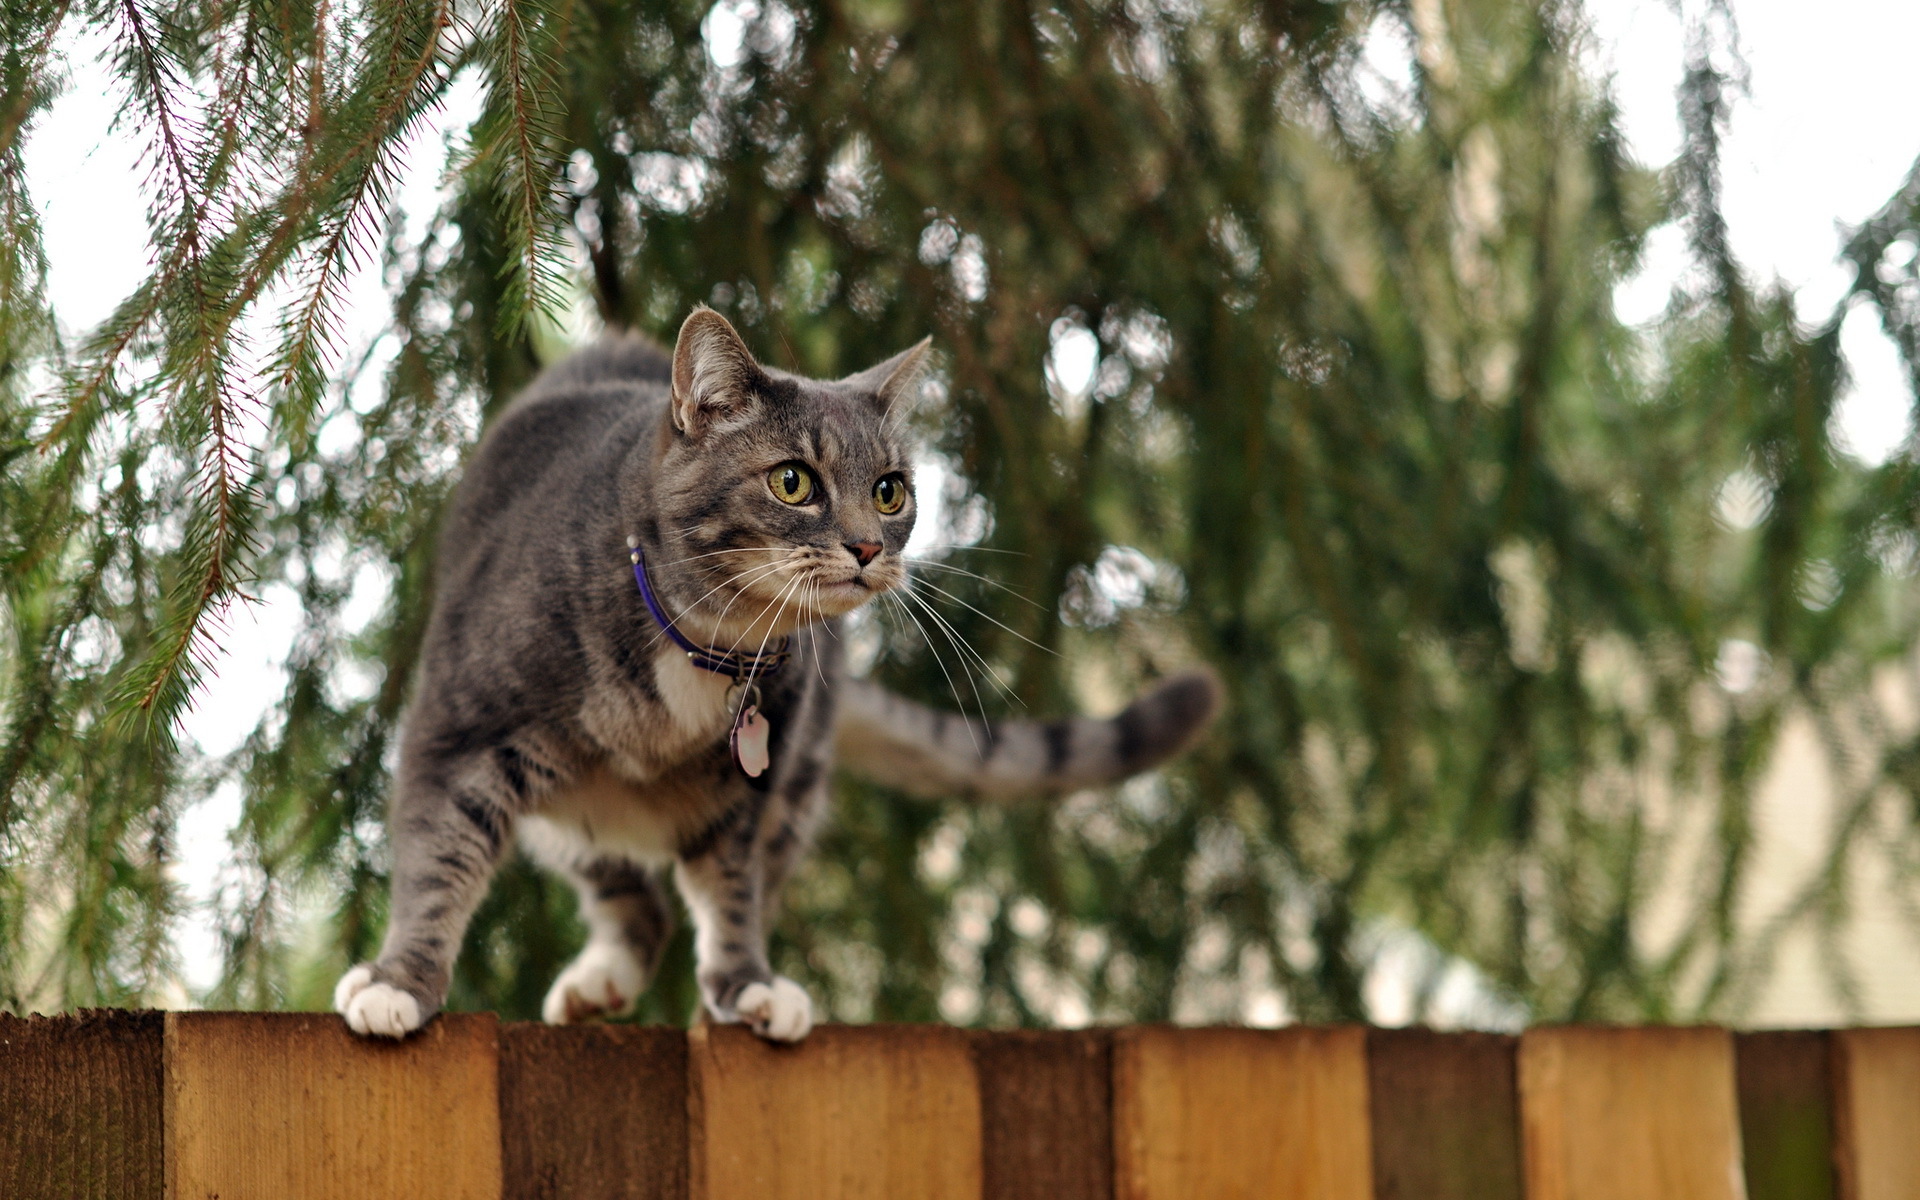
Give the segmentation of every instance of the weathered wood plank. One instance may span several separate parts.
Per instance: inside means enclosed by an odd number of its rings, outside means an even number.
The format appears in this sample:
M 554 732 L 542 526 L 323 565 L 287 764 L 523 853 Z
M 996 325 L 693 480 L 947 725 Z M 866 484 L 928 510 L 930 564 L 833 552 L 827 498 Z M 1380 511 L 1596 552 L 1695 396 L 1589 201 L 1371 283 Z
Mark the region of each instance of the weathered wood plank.
M 1536 1029 L 1522 1036 L 1519 1061 L 1524 1156 L 1528 1200 L 1742 1200 L 1741 1153 L 1732 1040 L 1727 1031 L 1709 1028 L 1615 1028 L 1567 1027 Z
M 979 1079 L 982 1112 L 983 1184 L 985 1200 L 1113 1200 L 1113 1179 L 1111 1035 L 1104 1030 L 1073 1032 L 1016 1031 L 975 1034 L 972 1043 Z
M 1836 1162 L 1842 1200 L 1920 1200 L 1920 1028 L 1846 1029 L 1833 1033 Z
M 1517 1038 L 1492 1034 L 1374 1029 L 1367 1034 L 1375 1200 L 1520 1200 L 1523 1194 L 1516 1070 Z
M 1815 1031 L 1768 1031 L 1735 1035 L 1738 1098 L 1747 1200 L 1834 1200 L 1836 1193 L 1833 1152 L 1830 1054 L 1827 1034 Z
M 441 1016 L 401 1044 L 355 1038 L 339 1017 L 328 1014 L 171 1013 L 166 1024 L 167 1196 L 227 1200 L 361 1200 L 374 1196 L 431 1196 L 439 1200 L 497 1200 L 501 1193 L 497 1022 L 491 1014 Z
M 163 1013 L 92 1011 L 64 1017 L 0 1018 L 0 1196 L 8 1200 L 160 1200 L 163 1190 Z
M 1226 1200 L 1370 1200 L 1373 1194 L 1365 1030 L 1357 1027 L 1260 1030 L 1144 1027 L 1116 1031 L 1114 1049 L 1116 1195 L 1124 1200 L 1186 1200 L 1195 1196 Z
M 532 1023 L 512 1023 L 501 1028 L 500 1097 L 504 1195 L 509 1200 L 685 1200 L 687 1193 L 687 1051 L 684 1031 L 670 1028 L 606 1025 L 561 1028 Z
M 694 1200 L 894 1200 L 977 1200 L 981 1195 L 981 1108 L 976 1069 L 964 1032 L 936 1026 L 820 1027 L 798 1046 L 770 1046 L 740 1027 L 700 1025 L 689 1034 L 690 1194 Z

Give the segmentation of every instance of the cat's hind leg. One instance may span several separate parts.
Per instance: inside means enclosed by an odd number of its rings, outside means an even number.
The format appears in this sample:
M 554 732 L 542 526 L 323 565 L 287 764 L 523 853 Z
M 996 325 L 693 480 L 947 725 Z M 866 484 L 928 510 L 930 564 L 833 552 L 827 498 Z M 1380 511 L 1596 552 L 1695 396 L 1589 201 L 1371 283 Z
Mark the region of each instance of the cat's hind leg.
M 589 941 L 572 963 L 558 976 L 545 997 L 541 1014 L 548 1023 L 567 1024 L 629 1012 L 651 981 L 674 925 L 671 897 L 658 874 L 642 864 L 619 856 L 602 856 L 554 865 L 574 884 L 580 895 L 582 916 L 589 929 Z
M 658 796 L 652 796 L 604 768 L 589 770 L 545 798 L 539 811 L 526 816 L 519 829 L 521 845 L 536 862 L 571 881 L 580 897 L 580 911 L 590 933 L 586 947 L 552 984 L 543 1004 L 543 1016 L 549 1023 L 564 1024 L 628 1012 L 652 979 L 674 925 L 672 899 L 661 875 L 673 854 L 673 824 Z

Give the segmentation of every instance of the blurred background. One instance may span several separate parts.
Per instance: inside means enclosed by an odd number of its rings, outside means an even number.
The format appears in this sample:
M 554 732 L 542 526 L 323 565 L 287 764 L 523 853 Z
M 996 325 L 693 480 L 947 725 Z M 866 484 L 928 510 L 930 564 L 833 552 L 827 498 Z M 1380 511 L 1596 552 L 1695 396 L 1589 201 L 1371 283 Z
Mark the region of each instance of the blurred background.
M 1162 774 L 1050 803 L 931 805 L 843 779 L 835 819 L 789 892 L 774 956 L 836 1018 L 997 1025 L 1364 1020 L 1502 1029 L 1569 1018 L 1795 1024 L 1920 1020 L 1920 483 L 1912 410 L 1920 366 L 1920 125 L 1907 94 L 1920 11 L 1894 0 L 1801 7 L 1741 1 L 827 0 L 497 0 L 481 5 L 21 0 L 0 7 L 0 825 L 0 1011 L 122 1004 L 322 1008 L 338 971 L 376 948 L 385 917 L 385 788 L 428 601 L 438 512 L 484 423 L 542 366 L 612 326 L 667 339 L 696 301 L 721 309 L 768 364 L 834 377 L 933 334 L 940 364 L 921 407 L 920 627 L 863 615 L 846 633 L 857 669 L 931 702 L 987 713 L 1115 710 L 1145 679 L 1199 660 L 1222 671 L 1231 707 L 1204 747 Z M 526 1018 L 582 939 L 569 890 L 517 860 L 502 872 L 462 951 L 452 1005 Z M 695 1008 L 685 934 L 637 1019 L 685 1022 Z

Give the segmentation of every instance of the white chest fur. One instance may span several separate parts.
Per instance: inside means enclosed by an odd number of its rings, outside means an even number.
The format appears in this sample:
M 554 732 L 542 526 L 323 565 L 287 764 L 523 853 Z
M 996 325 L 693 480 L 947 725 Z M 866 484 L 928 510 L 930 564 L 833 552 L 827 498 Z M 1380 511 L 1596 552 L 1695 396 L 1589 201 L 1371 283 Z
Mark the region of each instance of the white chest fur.
M 682 652 L 672 652 L 656 660 L 655 678 L 663 704 L 677 730 L 696 744 L 704 744 L 724 733 L 732 711 L 733 680 L 726 676 L 697 667 Z
M 681 839 L 711 820 L 710 795 L 675 769 L 725 739 L 733 710 L 733 679 L 695 667 L 681 652 L 673 651 L 656 656 L 654 678 L 657 702 L 646 701 L 627 686 L 602 688 L 589 699 L 582 716 L 606 756 L 605 766 L 546 799 L 523 827 L 526 846 L 548 862 L 563 863 L 599 847 L 615 848 L 643 862 L 667 862 Z
M 646 784 L 725 739 L 735 700 L 732 678 L 695 667 L 682 652 L 669 648 L 654 658 L 654 698 L 645 697 L 624 680 L 610 680 L 590 691 L 580 715 L 584 726 L 607 757 L 611 770 L 631 784 Z

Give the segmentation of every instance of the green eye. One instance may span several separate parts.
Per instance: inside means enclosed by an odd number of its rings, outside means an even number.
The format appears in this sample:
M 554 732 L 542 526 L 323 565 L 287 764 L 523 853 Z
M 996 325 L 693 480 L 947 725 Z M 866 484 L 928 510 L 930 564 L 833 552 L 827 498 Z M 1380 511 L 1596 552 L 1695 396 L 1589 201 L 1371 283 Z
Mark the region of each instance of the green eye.
M 791 505 L 803 504 L 813 495 L 814 485 L 811 473 L 798 464 L 788 463 L 776 467 L 768 474 L 768 485 L 773 495 L 782 502 Z
M 883 514 L 889 515 L 897 513 L 903 508 L 907 495 L 907 490 L 903 479 L 897 475 L 888 475 L 879 480 L 874 486 L 873 496 L 876 509 Z

